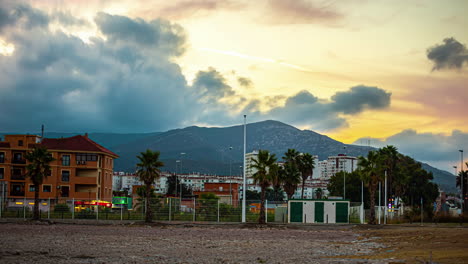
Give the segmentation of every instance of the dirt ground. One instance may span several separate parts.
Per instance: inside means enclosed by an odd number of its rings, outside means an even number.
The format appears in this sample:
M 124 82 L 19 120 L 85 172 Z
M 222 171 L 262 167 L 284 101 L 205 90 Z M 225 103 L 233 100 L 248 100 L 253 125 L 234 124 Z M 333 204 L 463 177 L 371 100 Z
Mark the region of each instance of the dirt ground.
M 388 226 L 381 228 L 370 229 L 365 226 L 360 226 L 354 230 L 362 235 L 362 239 L 383 244 L 388 247 L 378 249 L 368 258 L 373 259 L 387 259 L 391 257 L 398 259 L 404 259 L 406 263 L 445 263 L 468 263 L 468 228 L 455 225 L 449 226 L 408 226 L 404 227 L 400 226 Z
M 415 257 L 420 256 L 427 260 L 432 249 L 433 259 L 439 263 L 468 263 L 467 243 L 464 243 L 468 229 L 444 228 L 402 228 L 368 229 L 364 227 L 319 225 L 305 226 L 274 226 L 266 227 L 234 225 L 155 225 L 151 226 L 139 225 L 93 225 L 30 223 L 1 223 L 0 228 L 0 263 L 406 263 L 411 262 L 418 263 Z

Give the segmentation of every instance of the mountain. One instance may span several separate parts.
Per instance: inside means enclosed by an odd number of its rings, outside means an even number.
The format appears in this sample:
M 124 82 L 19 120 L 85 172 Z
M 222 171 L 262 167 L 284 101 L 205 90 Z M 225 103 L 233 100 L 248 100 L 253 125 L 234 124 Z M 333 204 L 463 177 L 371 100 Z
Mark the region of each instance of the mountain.
M 116 163 L 116 170 L 133 170 L 136 162 L 136 154 L 148 148 L 161 151 L 161 159 L 166 162 L 165 170 L 175 171 L 176 160 L 182 160 L 182 168 L 183 172 L 192 171 L 224 175 L 229 174 L 229 162 L 232 161 L 232 168 L 240 172 L 239 167 L 242 163 L 243 153 L 243 125 L 223 128 L 189 127 L 182 129 L 176 129 L 146 137 L 114 147 L 113 150 L 122 157 Z M 300 130 L 292 126 L 276 121 L 264 121 L 247 125 L 247 152 L 260 149 L 267 149 L 280 159 L 285 151 L 289 148 L 294 148 L 301 152 L 308 152 L 319 156 L 319 159 L 325 159 L 329 156 L 344 153 L 351 155 L 361 155 L 370 149 L 366 147 L 344 144 L 326 136 L 307 130 Z
M 89 137 L 118 154 L 120 158 L 115 161 L 115 171 L 134 172 L 137 161 L 136 155 L 147 149 L 157 150 L 161 152 L 161 159 L 165 165 L 162 169 L 167 171 L 192 172 L 221 175 L 241 175 L 243 154 L 243 125 L 220 128 L 212 128 L 192 126 L 187 128 L 170 130 L 166 132 L 160 132 L 141 134 L 89 133 Z M 247 125 L 247 152 L 260 149 L 266 149 L 275 154 L 279 161 L 288 148 L 293 148 L 301 152 L 306 152 L 319 156 L 319 160 L 323 160 L 330 156 L 341 154 L 353 156 L 362 156 L 367 154 L 373 147 L 346 144 L 309 130 L 301 130 L 289 125 L 276 121 L 268 120 Z M 451 173 L 434 168 L 427 164 L 423 164 L 423 168 L 433 173 L 435 182 L 439 184 L 445 192 L 455 192 L 455 178 Z M 72 136 L 78 133 L 61 133 L 49 132 L 44 136 L 54 138 Z

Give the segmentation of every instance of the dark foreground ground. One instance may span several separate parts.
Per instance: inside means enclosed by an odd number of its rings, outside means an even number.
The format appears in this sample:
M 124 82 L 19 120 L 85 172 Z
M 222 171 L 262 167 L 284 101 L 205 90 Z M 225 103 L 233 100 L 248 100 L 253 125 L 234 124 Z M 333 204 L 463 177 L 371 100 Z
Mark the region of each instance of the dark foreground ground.
M 468 263 L 468 228 L 428 228 L 412 227 L 376 229 L 369 229 L 365 227 L 316 225 L 310 226 L 282 226 L 264 227 L 236 225 L 155 225 L 151 226 L 139 225 L 89 225 L 30 223 L 0 223 L 0 263 L 394 263 L 422 263 L 418 260 L 428 260 L 431 248 L 425 249 L 424 241 L 431 241 L 433 259 L 440 263 Z M 457 249 L 450 254 L 459 254 L 453 257 L 437 258 L 439 252 L 433 249 L 444 246 Z M 446 241 L 438 244 L 438 234 L 457 234 L 456 240 Z M 413 255 L 400 248 L 417 248 Z

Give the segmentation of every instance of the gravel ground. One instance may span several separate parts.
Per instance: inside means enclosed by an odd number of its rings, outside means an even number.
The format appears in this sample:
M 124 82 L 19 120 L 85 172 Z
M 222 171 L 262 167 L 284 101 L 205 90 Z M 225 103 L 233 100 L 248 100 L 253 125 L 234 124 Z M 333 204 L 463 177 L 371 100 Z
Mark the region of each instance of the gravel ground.
M 346 226 L 330 226 L 322 225 L 306 227 L 266 227 L 233 225 L 219 226 L 177 225 L 179 226 L 111 225 L 104 226 L 36 223 L 2 223 L 0 227 L 0 263 L 387 263 L 394 260 L 367 260 L 366 256 L 382 248 L 382 245 L 363 238 Z M 348 259 L 339 256 L 355 256 Z

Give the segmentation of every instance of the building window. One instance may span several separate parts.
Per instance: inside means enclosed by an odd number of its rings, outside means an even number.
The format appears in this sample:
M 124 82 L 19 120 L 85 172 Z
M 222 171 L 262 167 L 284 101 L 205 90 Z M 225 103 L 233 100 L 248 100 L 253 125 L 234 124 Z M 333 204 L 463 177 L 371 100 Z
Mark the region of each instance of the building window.
M 5 153 L 4 152 L 0 152 L 0 163 L 4 163 L 5 161 Z
M 97 161 L 97 155 L 95 154 L 86 153 L 82 153 L 80 154 L 76 154 L 76 161 Z
M 23 196 L 25 195 L 24 188 L 25 190 L 24 183 L 12 183 L 11 186 L 11 190 L 10 194 L 13 196 Z
M 52 186 L 50 185 L 43 185 L 43 192 L 47 192 L 50 193 L 52 189 Z
M 23 146 L 23 140 L 19 140 L 18 142 L 18 146 Z
M 62 166 L 70 166 L 70 155 L 63 155 L 62 158 Z
M 13 163 L 24 163 L 23 156 L 22 158 L 22 153 L 14 153 L 13 156 Z
M 29 185 L 29 192 L 35 192 L 35 185 Z
M 14 167 L 13 169 L 12 167 L 12 171 L 11 178 L 13 180 L 24 180 L 25 178 L 24 173 L 23 175 L 23 170 L 20 168 Z
M 61 178 L 62 182 L 69 182 L 70 175 L 70 171 L 65 170 L 63 171 L 62 172 L 62 176 Z
M 64 197 L 69 197 L 69 186 L 61 186 L 61 196 Z
M 4 179 L 4 168 L 0 168 L 0 179 Z

